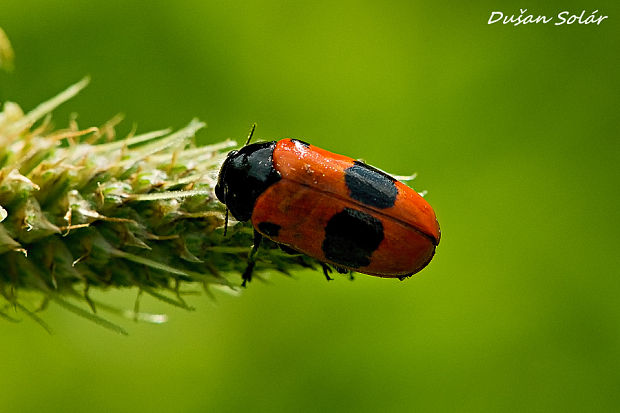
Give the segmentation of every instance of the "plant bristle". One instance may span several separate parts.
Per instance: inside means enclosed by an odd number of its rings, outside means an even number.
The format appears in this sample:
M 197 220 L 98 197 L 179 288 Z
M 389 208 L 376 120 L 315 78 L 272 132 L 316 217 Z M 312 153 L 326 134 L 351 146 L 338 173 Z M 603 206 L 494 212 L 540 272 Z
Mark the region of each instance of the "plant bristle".
M 227 235 L 223 238 L 224 208 L 212 194 L 218 169 L 226 154 L 237 143 L 229 140 L 206 146 L 196 146 L 194 136 L 205 124 L 195 119 L 178 131 L 163 130 L 117 139 L 114 128 L 117 118 L 102 126 L 82 129 L 73 121 L 67 129 L 53 130 L 50 112 L 87 86 L 88 79 L 84 79 L 25 115 L 16 103 L 5 102 L 0 117 L 0 299 L 5 301 L 4 308 L 0 307 L 0 317 L 15 321 L 12 312 L 19 311 L 49 329 L 35 311 L 39 303 L 53 302 L 81 316 L 122 334 L 124 329 L 98 316 L 97 309 L 111 310 L 108 305 L 95 303 L 87 294 L 94 289 L 135 288 L 167 303 L 189 309 L 182 297 L 182 286 L 219 287 L 233 291 L 238 287 L 252 241 L 252 228 L 247 224 L 232 225 Z M 286 274 L 295 268 L 312 267 L 315 262 L 308 257 L 285 254 L 268 241 L 262 248 L 256 269 L 257 275 L 273 270 Z M 162 317 L 150 317 L 135 311 L 119 310 L 133 318 L 160 322 Z M 41 297 L 37 300 L 32 300 L 32 291 Z

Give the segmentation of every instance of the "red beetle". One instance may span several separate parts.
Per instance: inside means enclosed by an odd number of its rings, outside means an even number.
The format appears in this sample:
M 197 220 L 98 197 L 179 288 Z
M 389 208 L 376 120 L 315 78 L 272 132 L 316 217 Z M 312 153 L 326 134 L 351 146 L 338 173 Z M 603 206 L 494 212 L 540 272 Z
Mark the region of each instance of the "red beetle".
M 405 278 L 418 272 L 430 262 L 440 239 L 440 229 L 433 209 L 416 191 L 385 173 L 364 163 L 345 156 L 332 153 L 297 139 L 285 139 L 278 141 L 247 144 L 238 151 L 231 151 L 221 168 L 215 191 L 218 198 L 238 221 L 251 221 L 255 230 L 254 244 L 247 268 L 243 275 L 244 284 L 251 279 L 255 255 L 263 236 L 273 241 L 332 266 L 340 272 L 354 271 L 381 277 Z M 323 266 L 326 276 L 329 267 Z

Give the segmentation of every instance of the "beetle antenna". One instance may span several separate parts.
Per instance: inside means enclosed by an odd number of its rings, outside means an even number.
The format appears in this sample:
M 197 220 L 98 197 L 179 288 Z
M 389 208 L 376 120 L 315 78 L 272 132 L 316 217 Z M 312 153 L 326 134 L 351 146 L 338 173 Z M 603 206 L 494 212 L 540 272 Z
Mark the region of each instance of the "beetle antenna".
M 227 233 L 227 230 L 229 218 L 229 209 L 227 205 L 226 203 L 225 214 L 224 232 L 223 235 L 225 237 Z M 224 186 L 224 198 L 226 201 L 227 197 L 227 186 Z
M 245 144 L 244 146 L 247 146 L 250 142 L 251 140 L 256 127 L 256 123 L 253 123 L 249 134 Z
M 229 218 L 229 209 L 230 208 L 226 207 L 225 212 L 225 220 L 224 231 L 223 236 L 225 237 L 227 233 L 228 222 Z

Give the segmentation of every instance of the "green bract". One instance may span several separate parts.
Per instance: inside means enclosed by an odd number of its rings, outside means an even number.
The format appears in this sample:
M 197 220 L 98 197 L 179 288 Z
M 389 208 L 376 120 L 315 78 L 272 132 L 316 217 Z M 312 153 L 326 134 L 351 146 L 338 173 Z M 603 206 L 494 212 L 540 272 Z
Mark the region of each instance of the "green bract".
M 228 150 L 237 144 L 229 140 L 208 146 L 196 147 L 193 135 L 205 125 L 195 119 L 179 131 L 163 130 L 116 139 L 114 131 L 117 118 L 100 127 L 81 130 L 74 124 L 68 129 L 54 131 L 50 126 L 50 114 L 53 109 L 76 94 L 87 85 L 89 79 L 84 79 L 25 115 L 16 103 L 6 102 L 0 115 L 0 299 L 7 301 L 0 316 L 13 321 L 12 308 L 22 311 L 44 325 L 34 311 L 32 299 L 22 300 L 22 292 L 38 292 L 43 304 L 54 301 L 80 315 L 120 332 L 125 331 L 95 314 L 96 310 L 107 306 L 95 303 L 88 296 L 89 289 L 132 287 L 177 306 L 189 308 L 182 298 L 180 286 L 187 283 L 235 289 L 239 282 L 238 274 L 245 268 L 246 258 L 252 242 L 252 230 L 248 224 L 234 224 L 225 238 L 222 233 L 224 207 L 214 198 L 213 190 L 219 167 Z M 284 254 L 271 243 L 261 249 L 257 272 L 273 269 L 285 273 L 294 268 L 312 266 L 313 261 L 307 257 Z M 128 312 L 135 318 L 149 318 L 136 312 Z

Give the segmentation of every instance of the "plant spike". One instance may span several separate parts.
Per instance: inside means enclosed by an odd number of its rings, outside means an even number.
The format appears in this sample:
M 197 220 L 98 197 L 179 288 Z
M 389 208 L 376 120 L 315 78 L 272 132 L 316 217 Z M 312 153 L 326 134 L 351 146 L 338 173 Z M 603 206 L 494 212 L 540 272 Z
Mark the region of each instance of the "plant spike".
M 192 309 L 181 297 L 181 286 L 197 287 L 209 292 L 214 288 L 235 292 L 252 242 L 251 226 L 231 220 L 228 236 L 223 236 L 224 208 L 215 198 L 213 191 L 218 171 L 228 149 L 237 144 L 230 140 L 201 147 L 195 145 L 194 136 L 205 124 L 195 119 L 176 132 L 166 129 L 117 139 L 114 125 L 119 122 L 116 118 L 99 128 L 79 129 L 73 120 L 69 129 L 54 131 L 50 126 L 50 114 L 54 109 L 80 92 L 89 82 L 87 77 L 26 114 L 15 103 L 5 102 L 0 113 L 0 300 L 6 303 L 0 310 L 0 318 L 11 321 L 17 320 L 11 312 L 18 312 L 34 320 L 48 330 L 48 326 L 37 314 L 32 293 L 41 295 L 44 305 L 51 302 L 117 333 L 127 334 L 123 328 L 101 317 L 99 309 L 153 322 L 165 322 L 165 316 L 139 313 L 137 300 L 134 310 L 119 310 L 91 299 L 88 291 L 134 288 L 171 305 L 187 309 Z M 286 274 L 297 268 L 312 267 L 317 263 L 306 256 L 285 254 L 267 241 L 256 264 L 257 275 L 274 270 Z

